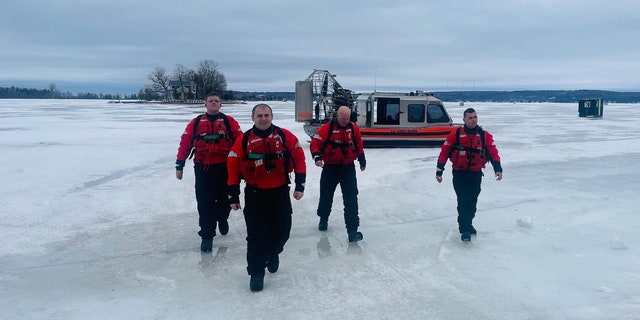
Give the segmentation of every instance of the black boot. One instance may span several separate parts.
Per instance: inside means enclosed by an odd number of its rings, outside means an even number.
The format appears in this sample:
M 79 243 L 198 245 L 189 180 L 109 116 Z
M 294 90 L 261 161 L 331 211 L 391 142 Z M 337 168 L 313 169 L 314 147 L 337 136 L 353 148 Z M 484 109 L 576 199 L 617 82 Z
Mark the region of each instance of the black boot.
M 470 225 L 466 227 L 459 226 L 459 231 L 461 234 L 467 232 L 471 234 L 472 235 L 477 235 L 477 230 L 472 226 L 474 225 Z
M 349 242 L 355 242 L 363 240 L 363 234 L 360 232 L 355 231 L 353 232 L 349 232 L 348 234 L 348 238 Z
M 469 232 L 463 232 L 461 235 L 461 240 L 464 242 L 469 242 L 471 239 L 471 233 Z
M 228 233 L 229 229 L 229 225 L 227 220 L 222 220 L 218 222 L 218 225 L 219 231 L 221 235 L 225 235 Z
M 321 217 L 318 225 L 318 229 L 321 231 L 326 231 L 328 228 L 328 217 Z
M 252 274 L 250 280 L 250 290 L 254 292 L 263 291 L 264 274 Z
M 202 238 L 201 247 L 201 251 L 204 252 L 211 252 L 212 250 L 213 242 L 213 238 Z
M 269 257 L 267 261 L 267 268 L 270 273 L 274 273 L 278 271 L 279 265 L 279 257 L 276 253 L 276 255 Z

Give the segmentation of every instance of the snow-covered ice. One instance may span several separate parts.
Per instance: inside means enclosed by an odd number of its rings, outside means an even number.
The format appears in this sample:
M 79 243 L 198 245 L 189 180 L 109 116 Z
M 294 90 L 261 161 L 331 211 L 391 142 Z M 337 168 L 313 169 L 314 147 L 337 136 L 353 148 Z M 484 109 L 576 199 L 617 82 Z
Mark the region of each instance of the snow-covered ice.
M 317 208 L 320 170 L 313 165 L 307 151 L 308 181 L 304 199 L 295 201 L 292 234 L 281 257 L 280 271 L 266 276 L 264 292 L 250 293 L 246 271 L 246 233 L 241 212 L 231 212 L 229 235 L 216 237 L 212 254 L 200 254 L 192 170 L 187 170 L 182 182 L 174 178 L 174 162 L 179 138 L 188 120 L 204 110 L 203 106 L 117 104 L 85 100 L 0 100 L 0 164 L 4 173 L 0 187 L 0 319 L 495 319 L 640 319 L 640 216 L 637 211 L 640 186 L 640 104 L 606 104 L 603 119 L 578 118 L 577 104 L 527 103 L 486 103 L 446 104 L 455 122 L 461 122 L 463 108 L 474 107 L 478 112 L 480 124 L 494 135 L 502 157 L 504 180 L 495 182 L 490 165 L 484 178 L 475 222 L 479 234 L 469 243 L 461 243 L 456 227 L 455 198 L 448 164 L 442 185 L 434 179 L 437 149 L 368 149 L 366 171 L 358 172 L 362 243 L 348 244 L 338 190 L 328 232 L 317 231 Z M 308 151 L 308 140 L 300 124 L 293 121 L 293 102 L 273 102 L 274 123 L 294 131 Z M 222 111 L 236 117 L 244 129 L 249 129 L 251 105 L 224 105 Z

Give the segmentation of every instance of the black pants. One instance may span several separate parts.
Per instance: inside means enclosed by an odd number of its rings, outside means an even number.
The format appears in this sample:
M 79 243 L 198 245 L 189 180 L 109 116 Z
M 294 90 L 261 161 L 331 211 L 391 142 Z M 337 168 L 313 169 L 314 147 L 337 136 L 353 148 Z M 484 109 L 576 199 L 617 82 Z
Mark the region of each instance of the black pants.
M 228 176 L 226 163 L 215 164 L 211 165 L 204 165 L 201 163 L 196 163 L 194 167 L 195 175 L 195 188 L 200 230 L 198 233 L 202 238 L 213 238 L 216 234 L 215 230 L 218 221 L 224 221 L 228 219 L 230 212 L 230 206 L 227 193 L 227 178 Z
M 468 171 L 453 170 L 453 184 L 457 197 L 458 224 L 460 233 L 471 231 L 472 221 L 475 217 L 477 201 L 479 195 L 481 191 L 481 184 L 483 173 L 480 171 L 476 172 Z
M 259 189 L 248 186 L 245 189 L 245 195 L 244 216 L 247 229 L 247 261 L 248 265 L 247 270 L 250 275 L 257 274 L 264 274 L 267 259 L 282 252 L 285 244 L 289 238 L 292 222 L 292 207 L 289 193 L 290 189 L 287 185 L 281 187 L 270 189 Z
M 355 166 L 352 162 L 351 164 L 325 165 L 322 170 L 320 182 L 320 197 L 317 211 L 317 215 L 322 218 L 324 217 L 328 218 L 332 207 L 334 194 L 338 184 L 340 184 L 343 196 L 344 214 L 345 224 L 348 232 L 353 232 L 357 231 L 359 225 L 358 206 L 358 202 L 357 198 L 358 192 Z

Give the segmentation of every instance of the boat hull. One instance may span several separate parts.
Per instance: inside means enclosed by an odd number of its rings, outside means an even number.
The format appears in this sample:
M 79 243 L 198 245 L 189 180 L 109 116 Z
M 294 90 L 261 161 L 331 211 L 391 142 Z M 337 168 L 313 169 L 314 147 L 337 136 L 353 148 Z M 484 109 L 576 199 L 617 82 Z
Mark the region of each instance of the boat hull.
M 365 148 L 406 148 L 429 147 L 440 147 L 443 143 L 448 135 L 455 130 L 458 126 L 437 126 L 439 127 L 421 128 L 361 128 L 361 134 Z

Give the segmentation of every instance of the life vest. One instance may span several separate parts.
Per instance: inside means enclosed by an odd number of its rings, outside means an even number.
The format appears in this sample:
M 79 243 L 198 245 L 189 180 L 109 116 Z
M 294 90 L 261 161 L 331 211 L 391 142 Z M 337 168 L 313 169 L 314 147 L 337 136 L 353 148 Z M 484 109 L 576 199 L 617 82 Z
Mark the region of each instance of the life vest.
M 452 148 L 449 156 L 454 170 L 466 170 L 477 171 L 482 169 L 489 160 L 489 156 L 485 144 L 485 132 L 478 126 L 478 132 L 474 134 L 467 133 L 461 126 L 456 129 L 456 141 Z
M 228 119 L 225 114 L 219 113 L 219 117 L 210 122 L 205 113 L 197 117 L 194 123 L 192 141 L 192 150 L 189 159 L 195 155 L 194 162 L 201 162 L 206 164 L 211 163 L 214 158 L 222 159 L 226 158 L 234 142 L 234 136 Z
M 349 122 L 346 128 L 336 127 L 334 119 L 329 125 L 328 135 L 321 150 L 323 161 L 327 164 L 344 164 L 353 163 L 358 157 L 359 147 L 355 135 L 352 122 Z
M 245 156 L 241 162 L 240 169 L 241 175 L 249 185 L 256 185 L 257 181 L 264 180 L 269 180 L 276 184 L 290 184 L 289 174 L 293 169 L 293 165 L 290 154 L 285 145 L 286 140 L 284 132 L 278 127 L 274 126 L 273 131 L 267 137 L 260 137 L 251 129 L 244 133 L 242 140 L 242 145 Z

